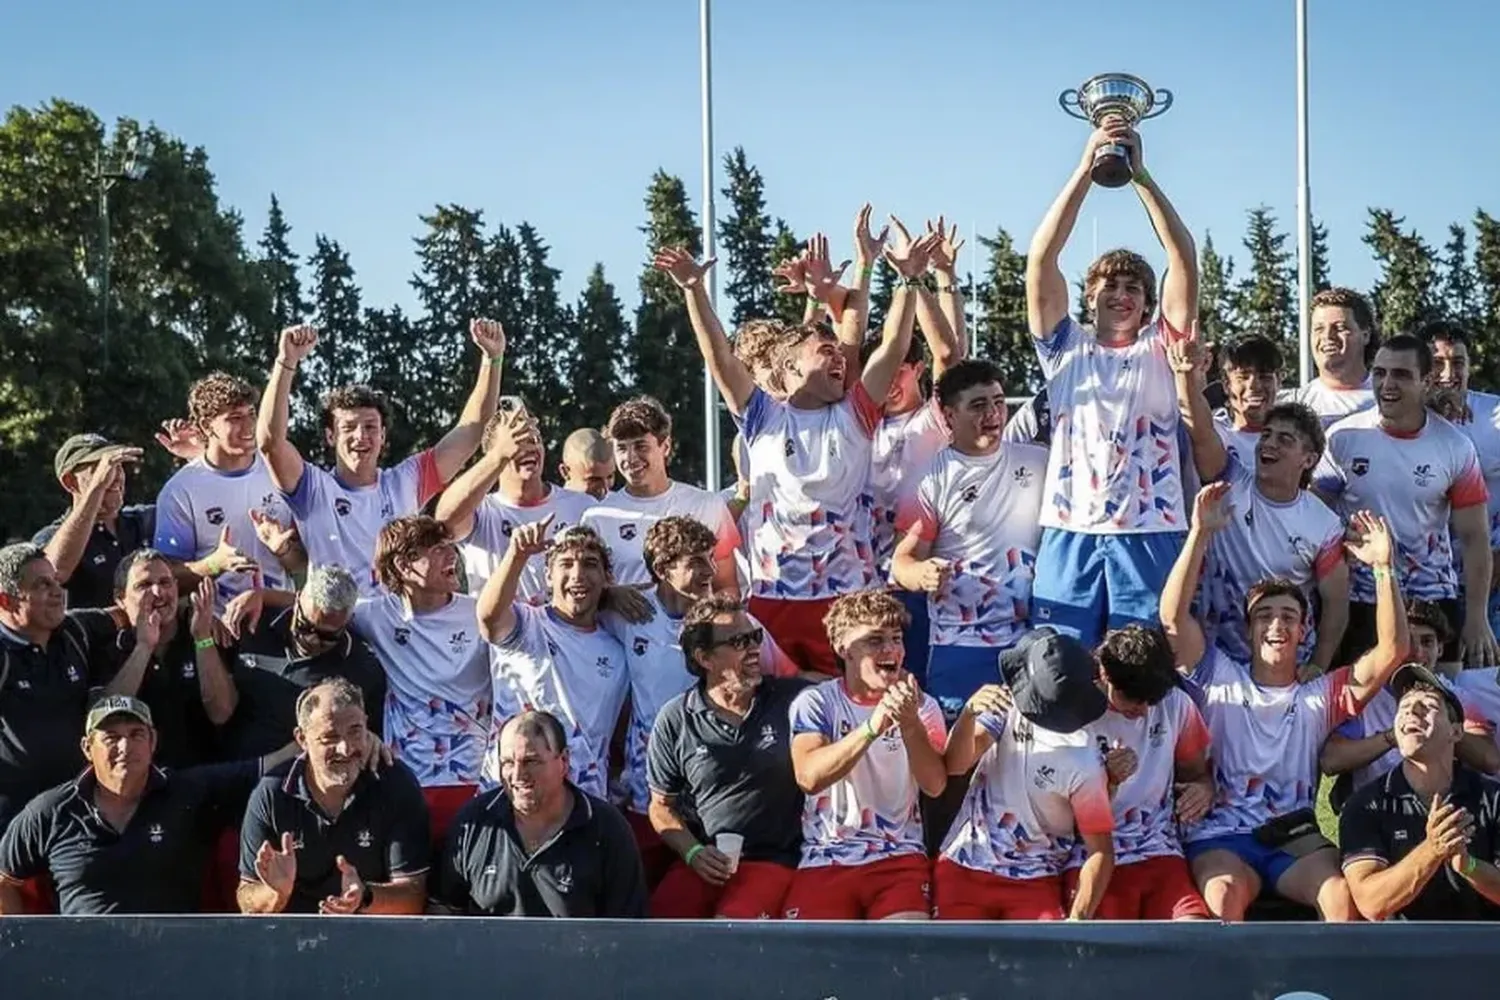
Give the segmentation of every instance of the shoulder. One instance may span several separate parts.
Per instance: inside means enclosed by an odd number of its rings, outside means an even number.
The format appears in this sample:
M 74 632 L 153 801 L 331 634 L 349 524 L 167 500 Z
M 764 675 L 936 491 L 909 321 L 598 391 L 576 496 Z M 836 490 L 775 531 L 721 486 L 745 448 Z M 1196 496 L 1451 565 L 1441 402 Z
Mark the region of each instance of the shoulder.
M 587 802 L 590 812 L 590 824 L 606 839 L 627 843 L 635 850 L 635 837 L 632 829 L 622 812 L 615 806 L 604 799 L 575 789 L 575 794 L 582 795 Z
M 1038 445 L 1023 443 L 1012 443 L 1004 446 L 1009 460 L 1012 464 L 1027 467 L 1046 468 L 1050 455 L 1049 450 Z

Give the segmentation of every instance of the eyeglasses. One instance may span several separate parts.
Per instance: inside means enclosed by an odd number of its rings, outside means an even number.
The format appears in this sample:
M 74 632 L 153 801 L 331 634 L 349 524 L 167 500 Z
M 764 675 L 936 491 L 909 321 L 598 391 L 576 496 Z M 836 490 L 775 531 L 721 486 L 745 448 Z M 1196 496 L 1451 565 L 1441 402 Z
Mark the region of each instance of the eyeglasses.
M 742 652 L 758 647 L 763 643 L 765 632 L 763 628 L 757 627 L 714 640 L 710 648 L 717 648 L 727 646 Z
M 325 629 L 318 626 L 306 619 L 298 607 L 294 612 L 292 624 L 292 629 L 295 634 L 305 639 L 317 639 L 327 643 L 335 643 L 342 639 L 345 633 L 345 628 L 333 629 Z

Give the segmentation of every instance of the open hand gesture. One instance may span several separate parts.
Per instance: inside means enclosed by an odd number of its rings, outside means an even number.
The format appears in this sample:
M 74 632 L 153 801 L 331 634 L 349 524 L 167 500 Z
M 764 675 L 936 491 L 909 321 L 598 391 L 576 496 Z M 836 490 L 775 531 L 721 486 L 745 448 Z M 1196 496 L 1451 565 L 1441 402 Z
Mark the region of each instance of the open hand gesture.
M 928 236 L 938 236 L 937 241 L 933 244 L 929 258 L 930 267 L 937 273 L 952 278 L 955 274 L 959 251 L 964 245 L 965 241 L 958 237 L 958 225 L 954 224 L 950 232 L 946 227 L 945 217 L 939 216 L 935 227 L 931 219 L 926 222 Z
M 281 330 L 277 362 L 294 367 L 309 355 L 316 346 L 318 339 L 318 330 L 310 324 L 297 324 Z
M 773 276 L 781 282 L 774 289 L 777 293 L 793 295 L 803 295 L 807 294 L 806 263 L 805 254 L 800 254 L 785 261 L 772 270 Z
M 1199 491 L 1194 501 L 1194 521 L 1199 528 L 1211 535 L 1228 526 L 1233 513 L 1232 507 L 1228 501 L 1230 484 L 1226 482 L 1219 482 L 1208 485 Z
M 804 278 L 809 295 L 819 301 L 827 301 L 834 289 L 838 287 L 840 281 L 851 262 L 845 259 L 836 269 L 831 264 L 828 239 L 825 234 L 817 233 L 808 240 L 806 253 L 803 258 Z
M 1354 512 L 1346 532 L 1345 548 L 1348 553 L 1369 567 L 1390 567 L 1394 556 L 1394 545 L 1390 527 L 1386 519 L 1366 510 Z
M 182 461 L 191 461 L 201 456 L 205 445 L 202 435 L 196 426 L 184 418 L 171 418 L 162 422 L 160 431 L 155 434 L 155 439 L 160 446 L 174 457 Z
M 210 576 L 217 576 L 226 573 L 256 571 L 259 567 L 255 559 L 235 547 L 231 540 L 229 527 L 226 525 L 221 531 L 219 542 L 206 561 Z
M 506 340 L 503 326 L 499 321 L 490 319 L 472 319 L 469 329 L 471 339 L 488 360 L 503 356 L 506 348 Z
M 294 889 L 297 871 L 296 850 L 293 834 L 285 831 L 281 838 L 281 845 L 279 850 L 268 841 L 263 842 L 257 853 L 254 864 L 255 874 L 262 883 L 274 890 L 283 901 L 289 899 Z
M 914 279 L 919 277 L 926 269 L 932 249 L 940 242 L 941 238 L 934 233 L 913 240 L 903 223 L 896 216 L 891 216 L 891 223 L 895 228 L 899 236 L 892 246 L 885 249 L 885 258 L 903 279 Z
M 512 533 L 510 539 L 510 547 L 516 554 L 528 559 L 545 551 L 548 543 L 547 534 L 556 514 L 548 514 L 544 519 L 519 526 Z
M 679 287 L 685 290 L 695 287 L 701 284 L 706 274 L 717 262 L 716 256 L 700 264 L 685 249 L 668 247 L 658 251 L 652 263 L 656 269 L 666 272 Z
M 326 897 L 319 905 L 319 912 L 328 915 L 353 915 L 359 913 L 363 902 L 366 885 L 355 867 L 340 854 L 335 860 L 341 876 L 341 890 L 339 895 Z
M 502 416 L 495 429 L 489 444 L 488 453 L 503 462 L 508 462 L 523 452 L 540 450 L 540 437 L 535 423 L 527 411 L 518 408 Z
M 248 512 L 258 538 L 266 548 L 279 558 L 285 556 L 290 549 L 299 539 L 299 533 L 294 521 L 284 525 L 275 517 L 255 507 Z
M 856 256 L 862 267 L 872 266 L 881 256 L 886 243 L 890 227 L 886 224 L 877 234 L 872 234 L 870 222 L 873 210 L 871 204 L 867 202 L 862 206 L 857 215 L 854 228 L 854 243 L 856 250 Z
M 190 598 L 191 609 L 190 630 L 192 637 L 196 640 L 213 637 L 215 616 L 216 586 L 211 578 L 202 578 Z

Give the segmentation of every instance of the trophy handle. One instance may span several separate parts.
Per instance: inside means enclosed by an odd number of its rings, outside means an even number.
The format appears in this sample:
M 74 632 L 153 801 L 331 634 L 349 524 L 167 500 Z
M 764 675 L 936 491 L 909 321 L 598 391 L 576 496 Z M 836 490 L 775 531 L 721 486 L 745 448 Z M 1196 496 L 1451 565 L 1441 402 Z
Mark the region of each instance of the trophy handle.
M 1070 88 L 1060 93 L 1058 99 L 1059 103 L 1063 111 L 1073 117 L 1086 121 L 1090 120 L 1086 114 L 1082 113 L 1079 98 L 1079 90 Z
M 1156 117 L 1166 112 L 1172 105 L 1174 97 L 1170 90 L 1163 88 L 1158 88 L 1153 95 L 1153 109 L 1142 118 L 1147 119 Z

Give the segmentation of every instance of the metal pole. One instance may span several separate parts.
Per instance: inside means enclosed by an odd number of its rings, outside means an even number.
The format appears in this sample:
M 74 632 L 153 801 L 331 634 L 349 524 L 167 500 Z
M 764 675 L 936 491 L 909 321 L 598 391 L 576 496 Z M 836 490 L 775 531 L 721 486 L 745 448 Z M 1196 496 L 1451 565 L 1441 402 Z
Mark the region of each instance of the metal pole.
M 1300 385 L 1308 385 L 1314 375 L 1310 335 L 1310 301 L 1312 297 L 1312 234 L 1310 204 L 1308 121 L 1308 75 L 1307 0 L 1295 0 L 1296 16 L 1297 70 L 1296 76 L 1297 108 L 1298 184 L 1297 191 L 1297 247 L 1299 306 L 1298 319 L 1299 369 Z
M 714 154 L 712 125 L 711 50 L 711 0 L 700 0 L 701 109 L 702 123 L 702 231 L 703 259 L 708 260 L 715 255 L 714 170 Z M 720 488 L 720 444 L 717 387 L 706 364 L 704 375 L 705 469 L 706 489 L 717 492 Z M 706 276 L 708 296 L 716 311 L 718 306 L 716 273 L 711 269 Z

